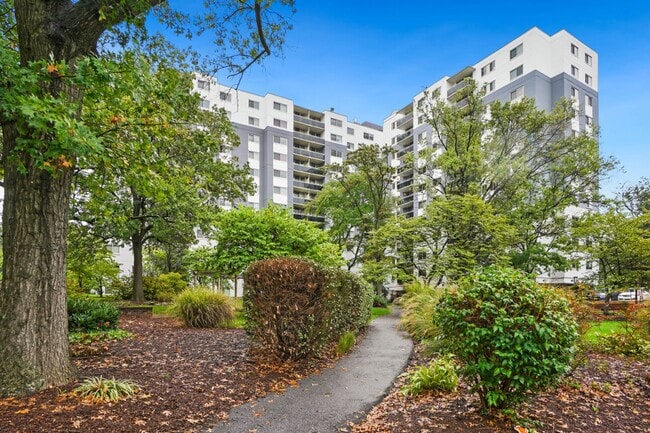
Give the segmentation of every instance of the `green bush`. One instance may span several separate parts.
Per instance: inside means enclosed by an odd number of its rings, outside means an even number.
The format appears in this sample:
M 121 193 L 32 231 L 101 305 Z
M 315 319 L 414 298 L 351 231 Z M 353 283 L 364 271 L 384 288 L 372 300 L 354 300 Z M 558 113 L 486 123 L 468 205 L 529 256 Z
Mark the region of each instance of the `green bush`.
M 325 275 L 321 268 L 305 260 L 289 258 L 274 258 L 251 263 L 244 275 L 245 288 L 243 300 L 247 331 L 254 349 L 273 354 L 283 360 L 297 360 L 322 353 L 329 337 L 326 331 L 327 320 Z
M 356 275 L 348 271 L 337 268 L 328 268 L 326 274 L 326 288 L 328 301 L 326 305 L 328 320 L 327 331 L 331 340 L 335 341 L 346 332 L 351 331 L 355 334 L 369 323 L 371 317 L 374 292 L 372 286 Z
M 120 314 L 119 309 L 113 304 L 89 298 L 72 296 L 68 298 L 67 304 L 68 314 L 68 326 L 70 331 L 77 332 L 112 329 L 116 328 Z
M 426 390 L 442 392 L 452 392 L 456 390 L 458 385 L 458 376 L 456 370 L 456 366 L 451 356 L 447 355 L 430 362 L 427 366 L 421 366 L 412 372 L 408 374 L 408 382 L 401 390 L 404 395 L 408 395 L 415 396 Z
M 144 298 L 149 301 L 170 302 L 174 296 L 180 293 L 188 287 L 187 282 L 184 281 L 179 273 L 171 272 L 172 273 L 163 274 L 154 277 L 150 276 L 143 277 L 143 286 Z
M 133 282 L 131 276 L 122 276 L 115 279 L 110 282 L 109 287 L 110 294 L 117 299 L 125 300 L 129 300 L 133 298 Z
M 220 293 L 216 293 L 206 288 L 200 287 L 183 290 L 175 299 L 171 309 L 174 315 L 183 321 L 186 326 L 198 328 L 206 328 L 229 327 L 234 319 L 234 308 L 230 303 L 228 297 Z
M 385 308 L 388 307 L 388 301 L 385 296 L 377 295 L 375 294 L 373 298 L 373 307 Z
M 464 365 L 461 372 L 472 384 L 472 390 L 478 393 L 484 410 L 502 409 L 522 401 L 531 392 L 542 390 L 556 382 L 569 369 L 577 334 L 577 325 L 572 316 L 568 302 L 558 292 L 539 286 L 533 278 L 512 269 L 502 268 L 488 268 L 461 281 L 457 289 L 446 292 L 442 297 L 436 309 L 435 319 L 445 336 L 449 349 Z

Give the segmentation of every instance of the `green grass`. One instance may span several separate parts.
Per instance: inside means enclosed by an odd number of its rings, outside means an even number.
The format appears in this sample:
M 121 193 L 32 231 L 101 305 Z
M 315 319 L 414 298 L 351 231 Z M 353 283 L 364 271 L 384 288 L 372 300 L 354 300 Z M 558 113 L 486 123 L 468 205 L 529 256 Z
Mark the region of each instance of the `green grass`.
M 606 336 L 616 334 L 625 334 L 625 322 L 617 321 L 603 321 L 601 322 L 592 324 L 592 327 L 587 331 L 583 337 L 587 342 L 592 343 L 597 343 L 600 338 Z
M 173 314 L 171 310 L 172 305 L 170 304 L 168 305 L 156 305 L 152 306 L 152 314 L 155 315 L 169 316 Z
M 372 310 L 371 316 L 371 320 L 373 320 L 380 316 L 387 315 L 391 312 L 389 307 L 383 308 L 385 307 L 373 307 Z
M 70 343 L 90 344 L 97 341 L 107 341 L 120 340 L 133 337 L 133 335 L 128 331 L 120 329 L 112 329 L 108 330 L 96 330 L 84 332 L 69 332 L 68 338 Z

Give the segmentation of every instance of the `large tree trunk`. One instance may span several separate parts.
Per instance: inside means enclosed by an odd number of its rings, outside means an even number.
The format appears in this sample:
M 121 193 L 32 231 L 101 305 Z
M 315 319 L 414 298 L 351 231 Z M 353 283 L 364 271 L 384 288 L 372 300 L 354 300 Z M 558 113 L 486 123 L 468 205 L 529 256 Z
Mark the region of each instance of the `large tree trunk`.
M 65 264 L 68 207 L 72 175 L 70 171 L 63 171 L 55 177 L 40 168 L 28 165 L 27 174 L 19 173 L 16 165 L 4 162 L 5 197 L 3 212 L 3 276 L 0 294 L 0 396 L 31 393 L 48 386 L 66 383 L 74 378 L 74 370 L 68 354 Z M 14 125 L 4 125 L 3 136 L 5 154 L 14 146 L 17 136 Z
M 143 281 L 143 245 L 139 235 L 134 235 L 132 238 L 132 245 L 134 261 L 133 264 L 133 295 L 132 300 L 135 302 L 144 302 Z
M 28 129 L 24 120 L 18 119 L 2 123 L 3 137 L 4 198 L 3 215 L 3 277 L 0 292 L 0 396 L 30 393 L 46 387 L 70 382 L 75 375 L 68 351 L 66 293 L 66 240 L 72 173 L 69 168 L 62 168 L 52 174 L 42 169 L 30 156 L 30 151 L 38 154 L 46 150 L 53 143 L 50 134 L 36 134 Z M 71 66 L 79 56 L 90 53 L 103 29 L 97 18 L 97 5 L 92 2 L 67 2 L 14 0 L 21 67 L 25 67 L 32 61 L 52 58 L 56 61 L 64 60 Z M 80 95 L 75 89 L 65 88 L 58 83 L 42 83 L 51 94 L 65 93 L 69 102 L 79 100 Z M 16 146 L 20 138 L 39 139 L 42 147 L 17 151 Z M 22 122 L 20 137 L 17 122 Z M 25 168 L 19 172 L 19 163 Z

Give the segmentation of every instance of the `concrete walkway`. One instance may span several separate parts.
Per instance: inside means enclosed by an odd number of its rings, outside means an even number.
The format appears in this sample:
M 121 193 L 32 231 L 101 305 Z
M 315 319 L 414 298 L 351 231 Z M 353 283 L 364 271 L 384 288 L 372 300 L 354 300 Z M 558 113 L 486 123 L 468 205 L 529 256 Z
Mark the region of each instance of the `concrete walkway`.
M 255 402 L 234 408 L 230 412 L 228 422 L 219 424 L 213 429 L 212 433 L 323 433 L 337 432 L 349 421 L 355 421 L 361 418 L 384 397 L 395 378 L 405 368 L 413 348 L 411 340 L 405 335 L 397 331 L 398 317 L 396 313 L 376 319 L 372 322 L 363 340 L 350 354 L 320 373 L 301 380 L 296 388 L 288 388 L 284 394 L 271 394 Z

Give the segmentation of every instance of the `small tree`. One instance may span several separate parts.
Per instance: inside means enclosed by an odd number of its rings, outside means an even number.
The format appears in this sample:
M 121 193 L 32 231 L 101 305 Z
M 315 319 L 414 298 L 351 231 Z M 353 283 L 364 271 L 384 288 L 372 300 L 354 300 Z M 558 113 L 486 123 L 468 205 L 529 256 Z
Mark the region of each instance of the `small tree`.
M 555 291 L 539 286 L 533 278 L 513 269 L 505 268 L 489 268 L 464 279 L 457 288 L 444 294 L 436 310 L 435 318 L 449 344 L 449 350 L 465 363 L 461 372 L 472 383 L 472 390 L 478 393 L 484 410 L 501 409 L 521 402 L 529 392 L 539 391 L 551 385 L 568 370 L 577 336 L 577 325 L 572 316 L 568 301 Z

